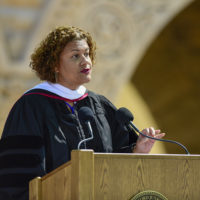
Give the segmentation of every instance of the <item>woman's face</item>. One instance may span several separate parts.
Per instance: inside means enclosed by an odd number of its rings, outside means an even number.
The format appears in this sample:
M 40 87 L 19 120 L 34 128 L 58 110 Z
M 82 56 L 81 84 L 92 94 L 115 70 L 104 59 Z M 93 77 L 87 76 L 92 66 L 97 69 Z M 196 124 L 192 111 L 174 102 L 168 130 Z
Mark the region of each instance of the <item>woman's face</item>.
M 92 67 L 92 63 L 89 54 L 89 47 L 86 41 L 87 40 L 81 39 L 83 40 L 76 40 L 68 43 L 65 47 L 60 56 L 60 59 L 59 66 L 55 69 L 57 73 L 57 82 L 62 85 L 70 89 L 74 90 L 78 88 L 81 85 L 90 81 L 91 79 Z

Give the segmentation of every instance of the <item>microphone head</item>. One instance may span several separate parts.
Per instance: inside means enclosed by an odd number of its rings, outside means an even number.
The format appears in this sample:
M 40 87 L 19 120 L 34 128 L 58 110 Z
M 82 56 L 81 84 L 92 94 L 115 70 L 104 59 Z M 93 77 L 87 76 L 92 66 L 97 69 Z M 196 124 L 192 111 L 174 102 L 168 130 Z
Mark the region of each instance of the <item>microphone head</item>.
M 123 107 L 117 110 L 115 115 L 116 119 L 117 120 L 119 124 L 128 124 L 131 120 L 132 122 L 134 118 L 132 113 L 126 108 Z
M 93 121 L 94 119 L 94 114 L 92 110 L 88 107 L 84 107 L 86 106 L 82 107 L 81 107 L 78 112 L 78 116 L 81 122 Z

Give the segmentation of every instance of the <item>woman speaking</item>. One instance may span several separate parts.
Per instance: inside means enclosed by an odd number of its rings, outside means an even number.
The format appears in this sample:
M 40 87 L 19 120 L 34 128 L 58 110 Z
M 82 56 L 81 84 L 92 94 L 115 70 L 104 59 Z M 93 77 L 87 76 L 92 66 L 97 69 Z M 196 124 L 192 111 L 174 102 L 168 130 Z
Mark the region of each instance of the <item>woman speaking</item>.
M 25 93 L 14 105 L 10 112 L 5 125 L 0 142 L 0 199 L 11 200 L 28 200 L 28 185 L 29 181 L 37 176 L 42 176 L 66 162 L 70 160 L 70 152 L 74 149 L 92 149 L 96 152 L 100 152 L 149 153 L 155 141 L 138 135 L 132 130 L 125 126 L 120 124 L 116 119 L 116 107 L 105 97 L 88 90 L 84 85 L 91 81 L 92 71 L 95 60 L 95 56 L 96 46 L 90 34 L 79 28 L 73 27 L 59 27 L 49 33 L 46 37 L 35 50 L 31 56 L 30 66 L 36 73 L 42 82 Z M 79 110 L 84 107 L 89 108 L 92 112 L 92 119 L 90 122 L 93 134 L 93 139 L 89 141 L 84 140 L 90 137 L 88 128 L 82 121 L 79 116 Z M 151 127 L 143 130 L 144 134 L 157 138 L 162 138 L 165 134 Z

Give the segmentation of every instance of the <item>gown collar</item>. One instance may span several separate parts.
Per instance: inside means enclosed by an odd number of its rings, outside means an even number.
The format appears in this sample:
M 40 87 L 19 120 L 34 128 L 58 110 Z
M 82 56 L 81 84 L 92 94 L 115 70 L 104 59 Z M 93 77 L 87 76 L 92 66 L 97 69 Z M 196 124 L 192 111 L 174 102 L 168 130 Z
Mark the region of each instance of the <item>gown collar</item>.
M 48 81 L 44 81 L 44 82 L 37 85 L 30 90 L 35 89 L 41 89 L 46 90 L 55 94 L 57 94 L 57 95 L 67 99 L 73 100 L 81 98 L 86 93 L 86 89 L 85 87 L 81 85 L 80 87 L 75 90 L 72 90 L 68 88 L 61 85 L 62 84 L 47 82 Z

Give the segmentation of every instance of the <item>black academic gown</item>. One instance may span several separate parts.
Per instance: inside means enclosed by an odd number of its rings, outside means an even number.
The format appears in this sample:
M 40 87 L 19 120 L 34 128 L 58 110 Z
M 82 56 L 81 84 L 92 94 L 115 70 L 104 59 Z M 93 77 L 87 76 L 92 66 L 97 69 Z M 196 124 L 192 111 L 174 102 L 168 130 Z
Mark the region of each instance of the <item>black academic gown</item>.
M 36 176 L 42 176 L 66 162 L 70 160 L 70 151 L 77 148 L 78 144 L 81 140 L 90 136 L 86 125 L 80 122 L 78 115 L 79 110 L 83 105 L 91 108 L 94 114 L 94 119 L 91 123 L 94 139 L 81 145 L 81 148 L 93 149 L 96 152 L 132 152 L 132 148 L 137 140 L 137 134 L 126 127 L 119 125 L 115 119 L 116 108 L 109 100 L 102 96 L 89 91 L 87 97 L 77 102 L 74 107 L 74 113 L 71 112 L 64 100 L 49 97 L 49 95 L 59 96 L 45 90 L 39 89 L 35 89 L 29 91 L 18 100 L 11 110 L 7 119 L 0 142 L 0 200 L 28 200 L 28 182 Z

